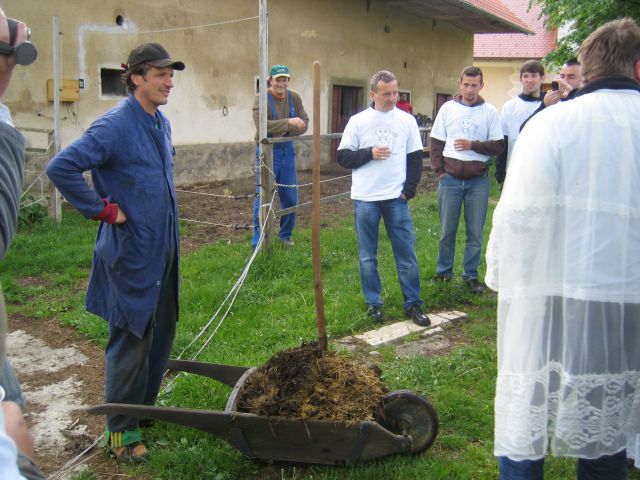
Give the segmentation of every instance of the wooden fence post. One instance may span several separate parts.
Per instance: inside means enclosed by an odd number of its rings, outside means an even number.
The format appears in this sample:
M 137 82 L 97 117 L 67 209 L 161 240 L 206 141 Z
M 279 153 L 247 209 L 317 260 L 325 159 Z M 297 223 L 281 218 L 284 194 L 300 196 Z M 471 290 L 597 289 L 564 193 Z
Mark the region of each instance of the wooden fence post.
M 49 184 L 48 207 L 48 214 L 49 218 L 54 219 L 57 223 L 61 222 L 62 218 L 61 195 L 57 189 L 49 179 L 48 184 Z M 48 158 L 49 161 L 57 154 L 53 139 L 54 135 L 53 132 L 48 134 L 48 143 L 49 147 L 46 151 L 49 153 Z

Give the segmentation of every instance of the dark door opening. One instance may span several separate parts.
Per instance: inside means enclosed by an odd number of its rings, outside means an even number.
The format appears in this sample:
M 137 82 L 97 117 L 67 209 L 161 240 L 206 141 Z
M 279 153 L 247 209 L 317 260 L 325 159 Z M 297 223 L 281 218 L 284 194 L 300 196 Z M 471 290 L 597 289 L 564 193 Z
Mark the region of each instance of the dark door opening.
M 437 93 L 436 96 L 436 101 L 434 107 L 433 117 L 434 121 L 440 109 L 444 104 L 445 103 L 453 98 L 454 97 L 450 94 L 444 93 Z
M 331 133 L 339 133 L 343 132 L 350 117 L 354 114 L 359 112 L 362 106 L 364 89 L 360 87 L 337 85 L 333 85 L 332 108 Z M 331 162 L 336 162 L 336 151 L 339 144 L 339 139 L 333 139 L 331 142 Z

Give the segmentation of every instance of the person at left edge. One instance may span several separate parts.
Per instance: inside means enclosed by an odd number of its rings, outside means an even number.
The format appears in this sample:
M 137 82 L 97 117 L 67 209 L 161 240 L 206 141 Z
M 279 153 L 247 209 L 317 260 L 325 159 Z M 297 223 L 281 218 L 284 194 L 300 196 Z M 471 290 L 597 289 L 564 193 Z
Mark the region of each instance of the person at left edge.
M 310 119 L 304 109 L 300 95 L 296 92 L 289 89 L 290 77 L 289 68 L 285 65 L 273 65 L 270 70 L 269 85 L 267 92 L 267 137 L 278 137 L 299 136 L 306 132 Z M 283 186 L 278 187 L 278 192 L 281 208 L 288 208 L 297 205 L 297 179 L 295 149 L 293 142 L 286 142 L 273 144 L 273 173 L 276 183 Z M 292 234 L 295 225 L 296 213 L 281 216 L 279 237 L 283 244 L 290 247 L 294 245 Z M 251 247 L 256 248 L 260 237 L 259 220 L 259 211 L 262 200 L 260 193 L 260 186 L 257 185 L 254 206 L 254 233 Z M 253 116 L 256 127 L 256 142 L 258 142 L 259 122 L 259 97 L 256 96 L 253 108 Z M 258 146 L 256 146 L 257 168 L 261 168 Z M 271 174 L 263 169 L 262 175 Z
M 172 60 L 166 50 L 158 43 L 146 43 L 132 49 L 123 76 L 129 96 L 99 119 L 77 140 L 55 156 L 46 168 L 48 176 L 69 202 L 84 216 L 100 222 L 98 230 L 86 301 L 86 310 L 108 320 L 109 338 L 105 353 L 105 399 L 106 403 L 155 404 L 175 335 L 178 310 L 179 268 L 178 214 L 173 175 L 173 148 L 169 121 L 157 108 L 166 104 L 173 86 L 174 70 L 185 70 L 184 62 Z M 148 453 L 141 436 L 138 418 L 121 415 L 108 415 L 105 440 L 117 461 L 141 461 Z M 83 180 L 83 172 L 91 170 L 93 189 Z
M 0 441 L 0 480 L 44 480 L 44 476 L 33 460 L 34 454 L 34 439 L 23 416 L 20 401 L 24 402 L 20 385 L 8 363 L 6 352 L 7 315 L 0 285 L 0 373 Z M 24 167 L 25 139 L 14 126 L 9 108 L 2 103 L 3 95 L 9 87 L 14 69 L 18 60 L 15 50 L 10 53 L 6 51 L 0 54 L 0 259 L 3 258 L 13 239 L 17 227 Z M 23 22 L 15 21 L 13 35 L 4 11 L 0 7 L 0 43 L 14 47 L 22 44 L 29 39 L 28 28 Z

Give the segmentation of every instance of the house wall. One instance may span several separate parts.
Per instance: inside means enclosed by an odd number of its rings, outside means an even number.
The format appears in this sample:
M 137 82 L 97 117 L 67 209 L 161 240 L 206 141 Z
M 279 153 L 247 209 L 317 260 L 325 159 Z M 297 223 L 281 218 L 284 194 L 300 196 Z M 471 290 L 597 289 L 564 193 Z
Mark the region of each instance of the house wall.
M 485 100 L 493 105 L 500 111 L 504 103 L 510 99 L 515 97 L 522 92 L 522 88 L 519 78 L 519 70 L 523 62 L 522 60 L 517 60 L 513 61 L 487 62 L 474 62 L 474 64 L 482 69 L 484 78 L 484 87 L 481 94 Z
M 173 58 L 186 62 L 187 70 L 175 74 L 175 87 L 166 106 L 162 108 L 172 122 L 173 139 L 177 148 L 176 179 L 179 184 L 250 176 L 254 156 L 252 108 L 258 63 L 258 0 L 156 0 L 153 5 L 140 1 L 105 0 L 101 1 L 51 0 L 44 2 L 5 0 L 3 7 L 10 17 L 24 20 L 32 28 L 32 40 L 39 50 L 39 58 L 32 66 L 16 68 L 14 80 L 3 100 L 12 111 L 17 127 L 51 129 L 53 125 L 53 108 L 46 95 L 46 80 L 53 77 L 52 46 L 52 16 L 60 18 L 62 79 L 84 80 L 79 102 L 63 104 L 61 130 L 63 147 L 73 141 L 99 116 L 115 105 L 121 99 L 101 95 L 100 68 L 118 68 L 134 45 L 150 41 L 162 42 Z M 333 83 L 366 86 L 371 74 L 380 69 L 392 70 L 398 76 L 402 89 L 411 91 L 414 111 L 431 115 L 436 92 L 456 92 L 460 69 L 472 62 L 473 36 L 441 22 L 436 25 L 403 13 L 385 2 L 360 2 L 337 0 L 314 1 L 270 0 L 269 5 L 269 63 L 286 63 L 292 72 L 291 88 L 300 92 L 309 115 L 312 107 L 312 64 L 316 59 L 322 63 L 321 88 L 321 133 L 330 132 L 331 92 Z M 47 148 L 46 134 L 26 132 L 32 147 Z M 299 145 L 299 168 L 310 167 L 309 145 Z M 126 28 L 115 24 L 118 14 L 125 18 Z M 323 161 L 329 161 L 326 147 L 323 151 Z
M 520 67 L 526 60 L 519 59 L 510 61 L 475 61 L 474 64 L 482 69 L 484 78 L 485 85 L 481 93 L 484 98 L 487 102 L 492 104 L 500 111 L 505 102 L 519 95 L 522 91 L 522 86 L 520 82 Z M 557 78 L 557 72 L 555 71 L 547 71 L 545 77 L 542 90 L 546 90 L 551 81 Z

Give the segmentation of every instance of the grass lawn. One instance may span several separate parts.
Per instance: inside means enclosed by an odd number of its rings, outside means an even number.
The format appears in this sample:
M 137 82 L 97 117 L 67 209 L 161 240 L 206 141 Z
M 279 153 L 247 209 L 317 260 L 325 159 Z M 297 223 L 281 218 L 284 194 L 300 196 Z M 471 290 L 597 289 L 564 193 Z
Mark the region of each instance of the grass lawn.
M 302 479 L 490 479 L 497 478 L 496 462 L 492 454 L 494 381 L 496 372 L 495 329 L 496 295 L 490 292 L 478 297 L 469 294 L 460 280 L 437 284 L 428 281 L 435 273 L 439 225 L 436 194 L 424 194 L 411 202 L 417 237 L 417 252 L 423 280 L 423 294 L 428 312 L 451 309 L 467 312 L 470 319 L 459 326 L 457 346 L 441 356 L 398 358 L 392 346 L 383 347 L 377 360 L 388 388 L 418 391 L 430 398 L 439 415 L 440 432 L 433 447 L 421 456 L 398 456 L 348 468 L 313 466 L 267 465 L 246 459 L 227 443 L 196 430 L 160 423 L 145 432 L 152 453 L 149 464 L 129 469 L 132 477 L 167 479 L 233 479 L 237 478 Z M 278 351 L 316 338 L 315 313 L 312 278 L 310 230 L 296 232 L 296 246 L 290 250 L 277 245 L 269 256 L 258 256 L 229 314 L 196 360 L 257 367 Z M 47 223 L 19 233 L 7 257 L 0 265 L 0 277 L 9 306 L 9 314 L 18 312 L 36 318 L 57 318 L 103 345 L 106 341 L 106 322 L 83 311 L 84 289 L 90 264 L 96 225 L 67 210 L 61 227 Z M 251 252 L 248 241 L 212 245 L 182 256 L 181 314 L 174 353 L 181 353 L 221 304 L 242 271 Z M 356 240 L 350 216 L 331 219 L 331 227 L 323 229 L 321 236 L 325 313 L 330 340 L 370 329 L 359 284 Z M 231 389 L 205 377 L 181 376 L 171 390 L 160 396 L 161 405 L 195 408 L 223 409 Z M 379 255 L 386 318 L 403 319 L 402 300 L 389 243 L 382 231 Z M 574 461 L 550 458 L 546 463 L 547 479 L 575 479 Z M 217 324 L 216 320 L 202 339 L 182 356 L 191 359 Z M 458 234 L 458 274 L 464 245 L 464 231 Z M 89 472 L 77 477 L 85 480 L 99 477 Z M 25 277 L 39 278 L 40 282 L 24 282 Z

